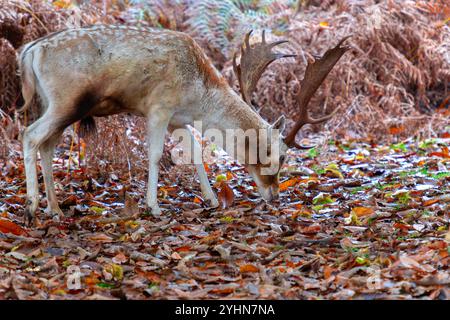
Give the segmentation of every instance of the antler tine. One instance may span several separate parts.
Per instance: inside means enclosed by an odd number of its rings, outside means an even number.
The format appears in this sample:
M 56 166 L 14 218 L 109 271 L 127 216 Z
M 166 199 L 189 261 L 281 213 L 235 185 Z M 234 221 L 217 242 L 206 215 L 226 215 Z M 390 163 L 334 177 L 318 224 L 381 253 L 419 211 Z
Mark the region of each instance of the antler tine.
M 250 43 L 250 37 L 253 31 L 252 29 L 251 31 L 247 33 L 244 40 L 244 44 L 240 47 L 241 53 L 240 64 L 237 64 L 237 54 L 236 52 L 233 58 L 233 68 L 239 83 L 242 96 L 245 102 L 251 105 L 251 97 L 261 76 L 267 67 L 274 61 L 281 58 L 295 57 L 296 55 L 278 53 L 271 51 L 276 46 L 289 41 L 283 40 L 268 44 L 266 41 L 266 37 L 265 30 L 263 30 L 261 42 L 254 44 L 253 49 Z
M 327 51 L 323 56 L 308 64 L 306 69 L 304 78 L 301 82 L 301 90 L 296 99 L 300 110 L 300 115 L 291 131 L 287 135 L 284 141 L 289 147 L 295 147 L 301 149 L 308 149 L 308 147 L 301 146 L 295 142 L 296 133 L 306 124 L 317 124 L 327 121 L 335 115 L 336 110 L 330 114 L 320 118 L 314 119 L 310 117 L 307 107 L 311 98 L 325 79 L 334 66 L 350 47 L 341 45 L 349 38 L 349 35 L 340 41 L 337 46 Z

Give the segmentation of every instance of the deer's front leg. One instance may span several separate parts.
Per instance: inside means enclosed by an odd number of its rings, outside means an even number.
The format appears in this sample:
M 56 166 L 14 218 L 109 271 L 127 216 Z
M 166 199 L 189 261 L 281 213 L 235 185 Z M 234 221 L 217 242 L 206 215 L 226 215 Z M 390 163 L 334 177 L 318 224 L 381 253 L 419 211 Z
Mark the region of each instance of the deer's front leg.
M 202 149 L 200 144 L 195 138 L 192 132 L 188 129 L 191 135 L 191 140 L 194 150 L 194 163 L 199 177 L 201 189 L 204 198 L 209 201 L 209 205 L 214 208 L 219 206 L 219 203 L 213 190 L 210 185 L 208 178 L 202 159 Z
M 147 198 L 146 200 L 148 208 L 154 216 L 159 216 L 161 213 L 157 200 L 157 190 L 159 170 L 159 163 L 163 153 L 165 136 L 170 118 L 164 115 L 162 111 L 152 112 L 148 119 L 148 152 L 149 164 L 148 183 Z

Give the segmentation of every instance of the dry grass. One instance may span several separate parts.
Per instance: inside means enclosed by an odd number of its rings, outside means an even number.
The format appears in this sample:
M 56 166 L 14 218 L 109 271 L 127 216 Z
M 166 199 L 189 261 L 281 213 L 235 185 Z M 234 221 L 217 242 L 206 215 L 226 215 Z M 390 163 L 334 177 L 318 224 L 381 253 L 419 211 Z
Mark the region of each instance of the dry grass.
M 429 6 L 423 7 L 418 3 L 410 1 L 386 1 L 381 4 L 375 4 L 371 1 L 364 1 L 364 4 L 354 4 L 350 1 L 336 1 L 326 12 L 313 7 L 302 11 L 290 21 L 290 29 L 283 37 L 291 41 L 284 50 L 297 53 L 299 58 L 283 60 L 272 65 L 260 81 L 254 100 L 262 107 L 261 114 L 269 120 L 274 120 L 282 113 L 290 116 L 296 114 L 297 109 L 294 97 L 299 88 L 297 79 L 302 79 L 308 56 L 312 54 L 322 54 L 328 48 L 334 45 L 346 35 L 354 35 L 348 42 L 354 49 L 345 55 L 332 72 L 311 103 L 314 114 L 322 114 L 340 108 L 337 116 L 325 126 L 333 137 L 371 138 L 381 141 L 390 140 L 394 136 L 398 138 L 405 138 L 412 135 L 432 136 L 449 124 L 448 104 L 450 76 L 450 27 L 443 23 L 444 12 L 431 12 Z M 227 65 L 224 72 L 231 80 L 231 66 Z M 328 26 L 321 26 L 320 22 L 327 22 Z

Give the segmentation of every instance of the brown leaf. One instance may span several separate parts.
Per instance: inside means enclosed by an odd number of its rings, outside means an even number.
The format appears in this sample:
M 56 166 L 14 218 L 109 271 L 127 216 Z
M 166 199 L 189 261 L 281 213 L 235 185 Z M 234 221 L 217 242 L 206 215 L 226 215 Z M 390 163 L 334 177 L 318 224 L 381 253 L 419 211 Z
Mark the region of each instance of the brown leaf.
M 103 233 L 97 233 L 99 234 L 95 234 L 89 238 L 91 239 L 90 240 L 104 243 L 108 243 L 113 242 L 113 238 L 112 238 L 107 235 Z
M 116 264 L 120 264 L 124 263 L 129 259 L 121 252 L 119 253 L 115 256 L 112 259 L 112 261 Z
M 71 195 L 62 201 L 61 205 L 61 208 L 68 208 L 77 204 L 77 197 L 75 195 Z

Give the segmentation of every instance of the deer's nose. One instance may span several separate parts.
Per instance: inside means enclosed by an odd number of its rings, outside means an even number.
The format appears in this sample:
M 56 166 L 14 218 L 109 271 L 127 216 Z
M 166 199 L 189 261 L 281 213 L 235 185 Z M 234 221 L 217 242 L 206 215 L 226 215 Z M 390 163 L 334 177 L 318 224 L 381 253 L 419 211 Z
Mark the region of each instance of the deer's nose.
M 260 188 L 260 190 L 259 190 L 262 197 L 265 201 L 270 202 L 273 198 L 272 190 L 271 187 L 266 187 L 268 188 Z

